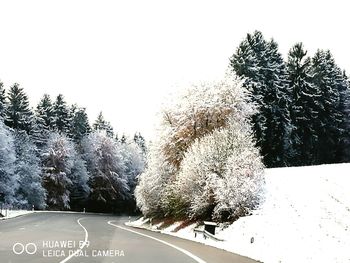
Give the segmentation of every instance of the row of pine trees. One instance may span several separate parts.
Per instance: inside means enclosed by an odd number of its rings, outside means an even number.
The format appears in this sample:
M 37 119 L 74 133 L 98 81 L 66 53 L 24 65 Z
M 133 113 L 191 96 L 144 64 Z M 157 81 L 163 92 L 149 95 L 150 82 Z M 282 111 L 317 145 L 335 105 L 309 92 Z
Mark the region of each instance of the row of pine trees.
M 5 194 L 5 201 L 8 207 L 25 208 L 34 206 L 39 209 L 49 209 L 64 210 L 68 209 L 81 210 L 85 208 L 95 211 L 119 211 L 126 210 L 131 211 L 135 209 L 135 203 L 133 192 L 136 185 L 136 177 L 144 170 L 146 147 L 145 141 L 140 133 L 136 133 L 133 139 L 129 139 L 124 135 L 119 139 L 110 123 L 104 119 L 101 112 L 91 127 L 85 108 L 74 105 L 69 106 L 62 95 L 58 95 L 53 102 L 47 93 L 41 99 L 35 109 L 30 108 L 28 97 L 19 84 L 14 84 L 6 92 L 4 85 L 0 82 L 0 193 Z
M 335 62 L 334 58 L 329 50 L 318 50 L 312 58 L 308 57 L 302 43 L 298 43 L 290 49 L 286 62 L 278 50 L 278 44 L 273 40 L 265 40 L 261 32 L 256 31 L 252 34 L 247 34 L 246 38 L 242 41 L 236 51 L 230 59 L 230 66 L 237 75 L 243 77 L 245 81 L 244 85 L 251 93 L 251 99 L 258 106 L 258 111 L 252 118 L 253 130 L 266 167 L 274 167 L 312 165 L 329 163 L 350 162 L 349 146 L 350 134 L 349 112 L 350 108 L 350 84 L 346 75 Z

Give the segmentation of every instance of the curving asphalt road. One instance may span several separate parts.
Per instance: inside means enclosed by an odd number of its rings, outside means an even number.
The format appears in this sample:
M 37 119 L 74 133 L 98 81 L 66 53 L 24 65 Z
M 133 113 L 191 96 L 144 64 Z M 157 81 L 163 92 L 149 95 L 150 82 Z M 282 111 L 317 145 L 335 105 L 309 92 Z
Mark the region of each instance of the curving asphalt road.
M 99 262 L 108 263 L 234 263 L 251 263 L 257 261 L 195 242 L 171 236 L 139 229 L 126 227 L 123 223 L 129 219 L 126 217 L 91 214 L 40 212 L 8 220 L 0 221 L 0 263 L 7 263 L 67 263 L 95 263 Z

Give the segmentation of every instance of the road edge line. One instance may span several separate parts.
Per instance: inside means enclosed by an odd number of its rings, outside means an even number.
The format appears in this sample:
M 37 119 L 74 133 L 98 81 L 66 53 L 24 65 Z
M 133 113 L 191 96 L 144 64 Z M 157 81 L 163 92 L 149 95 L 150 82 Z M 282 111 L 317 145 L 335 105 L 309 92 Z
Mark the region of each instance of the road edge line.
M 77 222 L 83 229 L 85 233 L 85 239 L 83 244 L 72 254 L 68 256 L 68 257 L 58 263 L 64 263 L 68 261 L 81 251 L 87 244 L 88 240 L 88 232 L 84 226 L 80 223 L 80 219 L 81 220 L 85 218 L 79 218 L 77 221 Z
M 111 221 L 106 222 L 110 225 L 126 231 L 133 232 L 131 233 L 137 234 L 142 236 L 147 237 L 154 240 L 164 244 L 173 248 L 181 252 L 195 260 L 196 262 L 201 263 L 207 263 L 207 262 L 197 256 L 196 256 L 190 252 L 184 249 L 167 242 L 151 236 L 141 233 L 138 232 L 124 227 L 113 224 L 111 219 Z

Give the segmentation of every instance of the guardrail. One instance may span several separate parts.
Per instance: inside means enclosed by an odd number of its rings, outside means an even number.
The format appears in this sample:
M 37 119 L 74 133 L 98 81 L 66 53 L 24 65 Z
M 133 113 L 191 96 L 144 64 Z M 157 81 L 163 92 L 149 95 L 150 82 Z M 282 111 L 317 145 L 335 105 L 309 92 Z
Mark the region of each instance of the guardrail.
M 202 234 L 204 239 L 208 239 L 207 238 L 217 241 L 224 241 L 224 240 L 217 237 L 207 231 L 203 229 L 195 228 L 194 230 L 195 238 L 196 238 L 198 233 Z

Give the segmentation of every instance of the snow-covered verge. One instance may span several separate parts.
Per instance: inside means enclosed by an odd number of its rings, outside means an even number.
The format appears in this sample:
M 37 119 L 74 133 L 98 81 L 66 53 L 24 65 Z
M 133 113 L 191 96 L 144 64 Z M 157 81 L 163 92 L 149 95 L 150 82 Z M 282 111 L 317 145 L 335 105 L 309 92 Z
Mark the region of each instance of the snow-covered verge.
M 350 164 L 337 164 L 305 167 L 266 169 L 266 200 L 251 216 L 243 217 L 227 227 L 219 227 L 216 234 L 222 241 L 205 240 L 198 235 L 195 239 L 193 230 L 197 224 L 190 225 L 176 232 L 172 231 L 182 223 L 177 222 L 166 228 L 161 230 L 161 232 L 198 241 L 265 262 L 333 262 L 350 262 L 350 196 L 349 192 L 350 180 Z M 128 224 L 133 226 L 150 228 L 150 221 L 142 219 Z M 152 230 L 160 228 L 161 224 L 151 226 Z
M 3 220 L 12 218 L 27 214 L 32 213 L 34 212 L 30 210 L 10 210 L 4 209 L 0 212 L 2 212 L 3 217 L 0 216 L 0 220 Z

